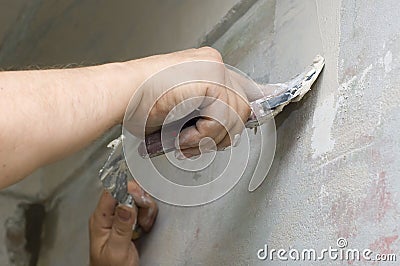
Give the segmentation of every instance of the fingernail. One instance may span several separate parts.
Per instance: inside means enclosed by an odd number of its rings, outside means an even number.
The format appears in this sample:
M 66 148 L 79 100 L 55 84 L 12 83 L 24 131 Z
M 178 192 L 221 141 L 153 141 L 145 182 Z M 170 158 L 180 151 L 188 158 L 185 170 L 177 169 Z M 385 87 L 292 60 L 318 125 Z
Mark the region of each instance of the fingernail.
M 128 222 L 130 220 L 131 216 L 131 212 L 123 208 L 119 208 L 121 207 L 117 208 L 117 215 L 121 221 L 126 222 Z
M 234 137 L 232 144 L 233 147 L 237 147 L 239 145 L 241 137 L 240 134 L 236 134 Z
M 151 200 L 149 196 L 145 195 L 141 195 L 140 198 L 143 204 L 145 204 L 149 205 L 151 202 Z
M 175 155 L 174 153 L 176 159 L 181 160 L 183 160 L 187 158 L 179 151 L 175 151 Z

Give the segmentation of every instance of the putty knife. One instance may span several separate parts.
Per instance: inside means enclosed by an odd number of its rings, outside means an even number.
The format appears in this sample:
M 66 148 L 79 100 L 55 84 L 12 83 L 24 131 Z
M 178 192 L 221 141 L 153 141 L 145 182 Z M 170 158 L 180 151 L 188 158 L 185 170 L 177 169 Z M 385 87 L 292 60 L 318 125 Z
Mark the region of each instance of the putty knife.
M 284 83 L 260 85 L 260 87 L 269 86 L 275 88 L 273 93 L 250 102 L 251 113 L 245 125 L 246 127 L 255 129 L 282 111 L 285 106 L 292 102 L 300 101 L 304 95 L 308 92 L 322 70 L 325 62 L 323 56 L 317 55 L 314 59 L 312 64 L 301 73 Z M 128 168 L 125 161 L 122 150 L 122 136 L 110 143 L 113 149 L 107 161 L 100 172 L 100 178 L 105 188 L 122 204 L 134 204 L 132 196 L 127 193 L 127 186 Z M 144 158 L 155 157 L 171 151 L 175 150 L 175 139 L 179 134 L 173 127 L 169 131 L 168 126 L 163 129 L 163 142 L 161 142 L 161 131 L 156 132 L 145 137 L 145 140 L 138 146 L 138 153 Z M 250 181 L 248 189 L 252 192 L 261 185 L 267 174 L 255 174 Z M 190 122 L 184 126 L 191 126 Z M 197 120 L 191 120 L 192 124 Z
M 110 153 L 106 162 L 99 172 L 99 177 L 105 190 L 107 191 L 117 200 L 118 204 L 125 205 L 130 207 L 137 208 L 134 200 L 132 195 L 128 193 L 128 178 L 129 170 L 126 164 L 123 153 L 122 146 L 122 138 L 120 137 L 109 143 L 107 147 L 112 149 L 111 153 Z M 142 232 L 141 228 L 136 221 L 132 229 L 132 240 L 136 240 L 141 236 Z
M 303 72 L 297 75 L 287 82 L 275 84 L 259 85 L 260 87 L 267 86 L 274 88 L 275 93 L 272 95 L 266 95 L 259 99 L 250 102 L 251 112 L 250 116 L 245 124 L 246 128 L 256 128 L 275 116 L 282 111 L 285 106 L 292 102 L 300 101 L 304 95 L 308 92 L 320 73 L 324 65 L 324 58 L 318 54 L 314 59 L 313 63 Z M 139 154 L 144 158 L 155 157 L 171 151 L 175 151 L 175 139 L 179 134 L 174 127 L 169 127 L 167 124 L 163 130 L 163 142 L 161 142 L 161 130 L 146 136 L 144 141 L 139 145 L 138 150 Z M 189 121 L 189 123 L 185 124 L 182 129 L 193 125 L 198 117 Z
M 261 87 L 267 86 L 275 89 L 273 94 L 265 96 L 250 102 L 251 113 L 245 125 L 246 128 L 254 128 L 255 130 L 261 125 L 281 112 L 285 106 L 292 102 L 299 102 L 305 94 L 309 91 L 324 67 L 325 61 L 322 56 L 317 55 L 310 66 L 309 66 L 301 73 L 284 83 L 259 85 Z M 161 130 L 146 136 L 139 146 L 138 151 L 143 158 L 151 158 L 176 150 L 175 141 L 179 134 L 174 126 L 168 127 L 168 124 L 163 130 L 163 141 L 161 141 Z M 262 183 L 267 174 L 255 174 L 250 181 L 248 189 L 252 191 L 256 190 Z M 184 125 L 182 129 L 186 127 L 191 126 L 195 123 L 198 118 L 194 118 Z

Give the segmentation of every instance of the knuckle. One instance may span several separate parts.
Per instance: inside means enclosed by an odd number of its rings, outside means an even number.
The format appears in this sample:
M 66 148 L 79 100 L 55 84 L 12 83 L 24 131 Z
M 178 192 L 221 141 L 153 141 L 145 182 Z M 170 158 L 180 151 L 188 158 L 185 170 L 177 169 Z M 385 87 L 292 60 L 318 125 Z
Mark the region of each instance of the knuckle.
M 213 119 L 208 120 L 198 121 L 200 122 L 198 126 L 200 134 L 200 138 L 211 137 L 215 131 L 219 126 L 219 122 Z
M 222 62 L 222 56 L 220 52 L 214 48 L 207 46 L 200 48 L 201 49 L 209 56 L 215 60 L 219 61 L 217 62 Z
M 126 235 L 129 231 L 130 230 L 126 230 L 128 229 L 123 226 L 119 225 L 118 226 L 114 226 L 112 229 L 117 236 L 122 237 Z

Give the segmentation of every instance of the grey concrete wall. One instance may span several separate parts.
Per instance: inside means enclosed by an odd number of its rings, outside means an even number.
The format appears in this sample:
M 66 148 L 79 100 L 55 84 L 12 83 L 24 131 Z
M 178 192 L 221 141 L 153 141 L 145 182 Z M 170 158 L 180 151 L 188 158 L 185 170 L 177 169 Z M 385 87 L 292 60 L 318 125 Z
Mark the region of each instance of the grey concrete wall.
M 179 208 L 160 203 L 159 218 L 152 233 L 141 239 L 139 246 L 143 265 L 309 265 L 316 264 L 325 265 L 348 264 L 342 261 L 300 262 L 259 261 L 256 252 L 266 244 L 271 248 L 313 248 L 318 250 L 335 246 L 338 237 L 347 238 L 349 248 L 369 248 L 376 253 L 395 253 L 399 256 L 399 211 L 400 189 L 398 176 L 400 152 L 397 134 L 399 127 L 399 58 L 400 50 L 399 33 L 400 21 L 397 16 L 400 5 L 396 0 L 381 1 L 329 0 L 282 1 L 260 0 L 235 23 L 210 40 L 203 36 L 234 3 L 228 1 L 207 27 L 184 34 L 191 37 L 177 44 L 171 41 L 171 35 L 164 32 L 165 45 L 143 33 L 147 25 L 134 25 L 142 29 L 143 43 L 150 42 L 133 53 L 126 53 L 130 46 L 120 39 L 125 30 L 108 35 L 98 28 L 85 28 L 89 19 L 79 15 L 80 7 L 90 6 L 91 1 L 74 2 L 69 8 L 55 13 L 43 24 L 38 23 L 35 27 L 41 31 L 47 27 L 51 38 L 43 42 L 36 40 L 35 49 L 38 53 L 16 53 L 14 64 L 61 64 L 73 62 L 98 62 L 173 50 L 196 44 L 200 40 L 209 40 L 223 55 L 226 62 L 239 68 L 259 82 L 277 82 L 286 80 L 309 64 L 315 54 L 320 53 L 326 57 L 326 67 L 313 90 L 299 103 L 290 105 L 277 118 L 277 149 L 273 166 L 262 186 L 252 194 L 247 191 L 251 171 L 247 171 L 237 186 L 228 194 L 216 202 L 197 208 Z M 103 145 L 112 136 L 105 136 L 102 140 L 62 167 L 63 163 L 39 171 L 41 183 L 68 170 L 66 176 L 74 179 L 55 190 L 55 197 L 44 197 L 48 211 L 40 260 L 43 265 L 69 265 L 87 259 L 86 213 L 95 205 L 100 188 L 96 178 L 96 172 L 105 156 Z M 78 32 L 81 42 L 73 43 L 60 37 L 62 23 L 66 23 L 65 37 Z M 1 195 L 2 199 L 10 198 L 10 202 L 23 196 L 12 190 Z M 76 29 L 70 28 L 77 22 L 61 22 L 73 13 L 78 22 Z M 0 58 L 6 66 L 13 57 L 0 51 Z M 1 264 L 8 262 L 5 250 L 0 248 Z M 200 1 L 192 1 L 193 13 L 201 7 Z M 63 53 L 50 49 L 54 43 L 63 47 Z M 31 41 L 40 36 L 30 32 L 25 39 Z M 110 14 L 105 23 L 111 29 L 114 22 Z M 9 206 L 1 208 L 2 213 L 10 213 L 14 209 Z M 28 187 L 34 188 L 38 183 L 30 179 Z M 86 201 L 83 209 L 77 209 L 75 205 Z M 32 196 L 43 195 L 33 188 Z M 172 8 L 180 17 L 179 8 Z M 17 47 L 30 46 L 21 42 Z M 77 158 L 84 164 L 75 165 Z M 176 28 L 179 35 L 185 29 Z M 353 262 L 361 266 L 368 262 Z M 125 33 L 129 34 L 131 28 L 127 26 Z M 44 8 L 40 14 L 48 14 Z
M 7 37 L 1 44 L 0 61 L 2 66 L 25 66 L 29 65 L 52 66 L 71 64 L 85 65 L 118 60 L 125 60 L 158 53 L 164 53 L 196 46 L 209 31 L 214 27 L 239 0 L 224 0 L 220 1 L 206 0 L 199 1 L 193 0 L 169 0 L 165 1 L 151 0 L 119 0 L 115 1 L 77 0 L 58 0 L 54 1 L 38 0 L 22 1 L 21 7 L 15 7 L 5 1 L 2 7 L 3 12 L 19 10 L 16 21 L 11 22 L 13 26 L 8 28 Z
M 267 244 L 270 249 L 291 248 L 321 250 L 330 246 L 337 249 L 337 238 L 345 238 L 350 249 L 370 249 L 375 253 L 392 253 L 399 254 L 400 242 L 398 238 L 399 226 L 399 145 L 396 135 L 400 125 L 398 112 L 399 100 L 398 80 L 399 74 L 399 32 L 400 21 L 395 15 L 400 4 L 395 1 L 376 2 L 342 1 L 275 1 L 261 0 L 213 45 L 223 53 L 225 61 L 241 69 L 258 81 L 273 82 L 284 81 L 307 65 L 316 53 L 322 53 L 326 58 L 326 68 L 313 90 L 299 103 L 293 104 L 277 117 L 277 150 L 273 165 L 263 185 L 253 193 L 246 192 L 251 173 L 247 172 L 236 187 L 220 200 L 205 206 L 190 209 L 161 205 L 160 217 L 154 232 L 142 242 L 142 261 L 147 265 L 333 265 L 343 264 L 366 265 L 367 261 L 351 262 L 326 259 L 322 261 L 282 261 L 258 260 L 256 252 Z
M 13 29 L 11 29 L 15 22 L 18 20 L 24 5 L 23 6 L 23 1 L 6 1 L 2 0 L 1 2 L 0 0 L 0 5 L 2 6 L 2 10 L 7 10 L 7 12 L 2 12 L 2 16 L 0 16 L 0 43 L 4 42 L 8 33 Z

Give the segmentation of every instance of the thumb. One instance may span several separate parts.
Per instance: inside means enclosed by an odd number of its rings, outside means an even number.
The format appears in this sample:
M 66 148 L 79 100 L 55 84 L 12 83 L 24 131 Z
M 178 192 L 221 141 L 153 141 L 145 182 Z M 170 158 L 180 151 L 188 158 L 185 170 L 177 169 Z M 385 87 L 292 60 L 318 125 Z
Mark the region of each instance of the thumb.
M 133 226 L 136 222 L 137 217 L 137 213 L 136 208 L 123 205 L 121 205 L 116 208 L 116 210 L 109 239 L 109 245 L 111 249 L 119 250 L 123 250 L 129 248 L 131 244 L 132 232 Z

